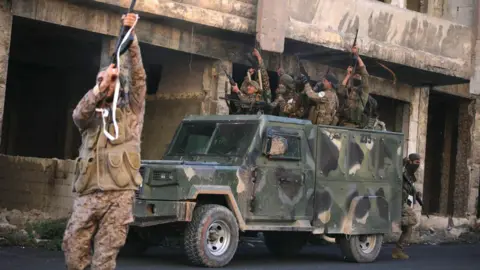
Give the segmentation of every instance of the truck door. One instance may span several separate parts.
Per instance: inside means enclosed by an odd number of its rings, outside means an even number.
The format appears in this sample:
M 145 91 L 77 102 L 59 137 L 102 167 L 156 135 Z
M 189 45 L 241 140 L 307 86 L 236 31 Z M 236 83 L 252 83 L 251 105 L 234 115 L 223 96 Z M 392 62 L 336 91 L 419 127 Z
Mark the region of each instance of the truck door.
M 281 127 L 267 126 L 263 138 L 263 153 L 257 160 L 257 179 L 252 206 L 253 214 L 249 219 L 252 220 L 276 220 L 281 221 L 308 220 L 312 217 L 305 217 L 312 211 L 308 211 L 308 200 L 306 195 L 308 190 L 313 194 L 313 187 L 314 183 L 312 170 L 308 170 L 306 164 L 306 151 L 309 151 L 304 130 L 300 129 L 296 126 L 291 128 Z M 310 181 L 305 181 L 305 174 L 312 175 Z

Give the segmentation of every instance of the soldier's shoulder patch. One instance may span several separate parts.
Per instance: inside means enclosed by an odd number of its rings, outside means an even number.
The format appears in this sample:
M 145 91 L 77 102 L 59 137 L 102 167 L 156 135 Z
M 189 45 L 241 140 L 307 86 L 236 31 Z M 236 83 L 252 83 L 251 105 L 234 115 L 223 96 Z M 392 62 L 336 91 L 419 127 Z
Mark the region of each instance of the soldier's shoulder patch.
M 325 92 L 324 91 L 320 91 L 318 94 L 318 96 L 322 98 L 323 97 L 325 96 Z

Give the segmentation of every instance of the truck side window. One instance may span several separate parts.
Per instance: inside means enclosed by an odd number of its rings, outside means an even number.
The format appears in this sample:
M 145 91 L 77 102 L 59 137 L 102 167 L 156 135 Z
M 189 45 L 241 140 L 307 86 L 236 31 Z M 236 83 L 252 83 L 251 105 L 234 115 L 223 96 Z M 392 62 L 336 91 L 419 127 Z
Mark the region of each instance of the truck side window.
M 266 153 L 270 158 L 279 159 L 301 160 L 301 141 L 300 137 L 289 135 L 275 134 L 268 136 L 267 141 L 266 149 L 267 149 Z

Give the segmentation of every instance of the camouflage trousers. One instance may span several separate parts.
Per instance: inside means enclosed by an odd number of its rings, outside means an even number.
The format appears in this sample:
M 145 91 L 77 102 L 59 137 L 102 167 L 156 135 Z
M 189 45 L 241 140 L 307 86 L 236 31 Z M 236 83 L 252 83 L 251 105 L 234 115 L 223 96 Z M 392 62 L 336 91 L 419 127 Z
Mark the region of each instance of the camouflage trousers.
M 62 247 L 65 257 L 67 269 L 72 270 L 83 270 L 90 265 L 92 270 L 113 270 L 116 266 L 116 258 L 121 247 L 125 244 L 129 223 L 133 222 L 133 215 L 132 210 L 135 194 L 133 190 L 125 191 L 112 191 L 98 192 L 81 196 L 75 199 L 73 208 L 73 212 L 67 225 L 63 240 Z M 94 245 L 94 249 L 93 260 L 91 255 L 92 249 L 92 241 Z
M 403 250 L 403 249 L 409 240 L 411 236 L 413 231 L 413 225 L 414 227 L 417 223 L 417 217 L 413 209 L 406 204 L 404 204 L 402 208 L 401 225 L 402 234 L 400 236 L 396 244 L 397 249 Z

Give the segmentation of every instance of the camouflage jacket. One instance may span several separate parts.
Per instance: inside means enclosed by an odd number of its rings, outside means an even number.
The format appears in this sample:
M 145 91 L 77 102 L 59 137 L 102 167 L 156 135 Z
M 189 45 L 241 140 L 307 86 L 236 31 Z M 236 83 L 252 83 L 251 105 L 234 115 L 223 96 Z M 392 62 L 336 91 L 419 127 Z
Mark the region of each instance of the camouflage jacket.
M 97 86 L 87 92 L 73 111 L 73 120 L 82 135 L 82 144 L 79 150 L 79 156 L 76 160 L 74 186 L 73 191 L 82 195 L 101 190 L 136 190 L 143 180 L 138 171 L 140 167 L 140 142 L 144 119 L 146 87 L 146 74 L 143 66 L 139 44 L 136 35 L 129 49 L 129 54 L 122 56 L 122 63 L 130 62 L 129 75 L 131 84 L 125 88 L 129 89 L 128 94 L 122 97 L 116 110 L 116 118 L 118 126 L 118 139 L 111 141 L 104 135 L 101 113 L 95 111 L 105 98 L 107 92 L 99 92 Z M 106 120 L 108 133 L 115 135 L 110 105 L 109 114 Z M 123 71 L 126 68 L 122 66 Z
M 305 84 L 305 94 L 316 104 L 310 108 L 309 117 L 313 124 L 328 125 L 336 124 L 336 113 L 338 109 L 339 105 L 338 97 L 334 91 L 328 90 L 322 91 L 318 93 L 314 92 L 309 83 Z M 320 95 L 325 94 L 322 96 Z
M 409 195 L 413 196 L 413 204 L 415 203 L 415 199 L 416 193 L 415 195 L 415 190 L 407 181 L 409 178 L 412 183 L 415 183 L 416 179 L 415 175 L 411 175 L 404 169 L 403 175 L 403 179 L 402 186 L 403 184 L 402 191 L 402 204 L 406 203 Z
M 271 90 L 269 80 L 269 76 L 267 71 L 264 65 L 263 59 L 262 59 L 259 64 L 259 69 L 261 76 L 261 83 L 262 89 L 258 89 L 258 95 L 259 95 L 261 99 L 259 100 L 257 96 L 256 98 L 257 101 L 264 101 L 268 103 L 272 102 L 271 101 Z M 250 78 L 246 75 L 244 79 L 240 88 L 241 92 L 246 93 L 247 83 L 246 83 Z M 260 85 L 260 80 L 258 80 L 258 75 L 256 80 Z
M 352 123 L 357 124 L 363 124 L 363 114 L 364 108 L 367 103 L 370 90 L 369 81 L 369 75 L 367 71 L 365 66 L 361 66 L 363 67 L 359 67 L 359 73 L 362 78 L 362 84 L 361 88 L 354 87 L 350 88 L 341 84 L 338 90 L 338 96 L 344 100 L 344 105 L 340 113 L 342 120 Z

